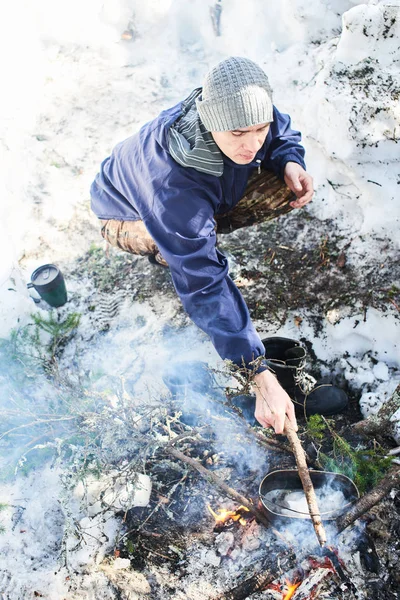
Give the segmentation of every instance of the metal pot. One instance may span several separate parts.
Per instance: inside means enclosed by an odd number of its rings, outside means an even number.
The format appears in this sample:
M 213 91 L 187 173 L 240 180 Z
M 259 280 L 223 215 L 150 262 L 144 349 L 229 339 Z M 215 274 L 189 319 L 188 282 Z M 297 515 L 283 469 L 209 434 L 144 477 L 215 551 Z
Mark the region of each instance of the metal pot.
M 297 511 L 280 505 L 267 499 L 265 495 L 272 491 L 280 491 L 283 495 L 286 489 L 288 494 L 294 491 L 303 489 L 300 477 L 297 470 L 293 469 L 277 470 L 270 473 L 260 482 L 259 492 L 260 508 L 264 511 L 268 519 L 274 523 L 279 522 L 286 525 L 294 519 L 310 520 L 310 516 L 308 512 Z M 338 473 L 309 470 L 311 480 L 316 491 L 328 485 L 334 490 L 338 490 L 342 492 L 345 499 L 345 503 L 336 509 L 323 512 L 323 506 L 319 507 L 321 511 L 321 519 L 325 521 L 330 521 L 334 520 L 346 511 L 350 505 L 359 499 L 359 492 L 356 486 L 352 480 L 346 476 Z

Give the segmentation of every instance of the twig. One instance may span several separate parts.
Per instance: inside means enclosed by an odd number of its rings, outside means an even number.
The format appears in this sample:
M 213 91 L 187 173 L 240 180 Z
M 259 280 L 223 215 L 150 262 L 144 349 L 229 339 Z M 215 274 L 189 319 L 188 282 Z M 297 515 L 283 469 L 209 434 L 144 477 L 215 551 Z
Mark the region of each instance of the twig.
M 400 468 L 396 468 L 390 470 L 377 486 L 374 487 L 370 492 L 366 494 L 347 512 L 336 520 L 336 524 L 339 532 L 341 532 L 378 503 L 389 493 L 392 488 L 397 487 L 400 483 Z
M 65 417 L 53 419 L 38 419 L 29 423 L 26 423 L 19 426 L 13 428 L 7 431 L 0 435 L 0 441 L 5 437 L 11 433 L 17 430 L 33 426 L 38 424 L 47 423 L 52 423 L 66 421 L 75 420 L 78 418 L 78 414 L 74 416 Z
M 316 535 L 321 547 L 325 546 L 326 540 L 326 534 L 323 526 L 315 492 L 310 476 L 306 460 L 306 457 L 300 441 L 289 419 L 286 416 L 285 423 L 285 433 L 289 440 L 296 460 L 299 476 L 301 480 L 308 506 L 310 515 Z
M 398 304 L 392 299 L 388 300 L 391 302 L 396 309 L 396 310 L 400 312 L 400 308 Z
M 238 414 L 234 414 L 235 420 L 239 421 L 241 426 L 245 428 L 246 433 L 248 433 L 257 439 L 261 444 L 274 450 L 278 449 L 287 452 L 292 452 L 291 448 L 284 444 L 274 439 L 269 438 L 259 431 L 255 431 L 247 422 L 244 417 Z
M 301 92 L 303 90 L 311 84 L 316 78 L 323 69 L 324 69 L 325 65 L 323 65 L 313 76 L 308 82 L 301 87 L 300 88 Z
M 152 549 L 147 548 L 147 547 L 143 545 L 141 546 L 151 554 L 153 554 L 163 558 L 169 560 L 169 561 L 174 560 L 173 558 L 158 552 Z

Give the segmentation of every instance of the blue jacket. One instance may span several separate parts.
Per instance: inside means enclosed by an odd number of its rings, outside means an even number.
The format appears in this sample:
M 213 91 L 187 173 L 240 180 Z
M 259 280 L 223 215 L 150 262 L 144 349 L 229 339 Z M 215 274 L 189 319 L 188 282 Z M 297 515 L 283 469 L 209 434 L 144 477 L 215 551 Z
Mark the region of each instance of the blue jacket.
M 289 116 L 282 114 L 274 107 L 274 118 L 264 144 L 251 164 L 238 165 L 223 154 L 223 171 L 221 176 L 200 172 L 194 168 L 182 166 L 170 154 L 168 137 L 169 131 L 183 114 L 182 101 L 142 127 L 139 132 L 117 145 L 110 156 L 103 161 L 100 171 L 91 187 L 92 209 L 99 219 L 142 220 L 169 266 L 174 285 L 188 315 L 200 328 L 208 334 L 221 358 L 230 360 L 239 365 L 247 364 L 264 353 L 264 347 L 251 321 L 248 309 L 240 292 L 229 276 L 227 259 L 217 250 L 214 215 L 230 211 L 243 196 L 249 176 L 260 163 L 266 168 L 271 169 L 282 179 L 285 165 L 289 160 L 304 166 L 304 149 L 300 144 L 301 134 L 291 129 Z

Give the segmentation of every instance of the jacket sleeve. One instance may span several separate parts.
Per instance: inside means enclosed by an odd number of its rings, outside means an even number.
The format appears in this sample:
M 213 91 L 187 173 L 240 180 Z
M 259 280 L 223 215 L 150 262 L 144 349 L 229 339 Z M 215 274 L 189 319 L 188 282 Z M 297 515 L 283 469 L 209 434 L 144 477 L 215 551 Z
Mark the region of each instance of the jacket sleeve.
M 264 163 L 265 168 L 273 170 L 279 178 L 283 180 L 284 176 L 284 169 L 287 162 L 295 162 L 301 165 L 305 169 L 304 157 L 305 153 L 304 147 L 300 144 L 301 140 L 301 132 L 291 129 L 291 120 L 289 115 L 281 113 L 275 106 L 273 112 L 274 119 L 270 127 L 271 142 L 270 141 Z
M 213 200 L 210 192 L 195 185 L 193 180 L 184 181 L 180 180 L 179 187 L 167 183 L 158 191 L 154 200 L 153 211 L 144 218 L 145 225 L 156 243 L 162 255 L 169 264 L 174 285 L 186 311 L 195 324 L 209 335 L 220 357 L 232 361 L 241 367 L 264 354 L 264 347 L 251 321 L 248 309 L 240 292 L 229 276 L 227 260 L 216 248 L 216 241 Z

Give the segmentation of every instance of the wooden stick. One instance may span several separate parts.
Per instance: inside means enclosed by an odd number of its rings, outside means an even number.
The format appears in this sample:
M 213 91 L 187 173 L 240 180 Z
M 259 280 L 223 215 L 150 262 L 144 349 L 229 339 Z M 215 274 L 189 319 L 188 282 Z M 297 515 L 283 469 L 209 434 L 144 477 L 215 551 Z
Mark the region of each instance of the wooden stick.
M 343 515 L 336 519 L 336 524 L 339 532 L 341 532 L 369 510 L 380 501 L 389 493 L 391 489 L 400 485 L 400 468 L 395 468 L 390 470 L 377 486 L 374 487 L 370 492 L 366 494 L 348 511 Z
M 262 591 L 277 577 L 269 571 L 263 571 L 242 582 L 241 584 L 227 592 L 224 592 L 211 600 L 245 600 L 251 595 L 259 591 Z
M 204 478 L 217 487 L 228 496 L 245 507 L 254 515 L 257 520 L 268 528 L 270 525 L 268 520 L 262 512 L 252 504 L 250 503 L 248 499 L 240 494 L 230 487 L 220 478 L 211 471 L 202 466 L 199 461 L 187 456 L 183 453 L 172 446 L 167 446 L 164 451 L 187 464 L 200 473 Z
M 326 534 L 323 526 L 315 492 L 310 476 L 306 460 L 305 453 L 301 445 L 301 443 L 289 419 L 286 416 L 285 423 L 285 433 L 289 440 L 297 464 L 299 476 L 301 480 L 308 506 L 310 515 L 313 525 L 319 544 L 323 547 L 326 542 Z

